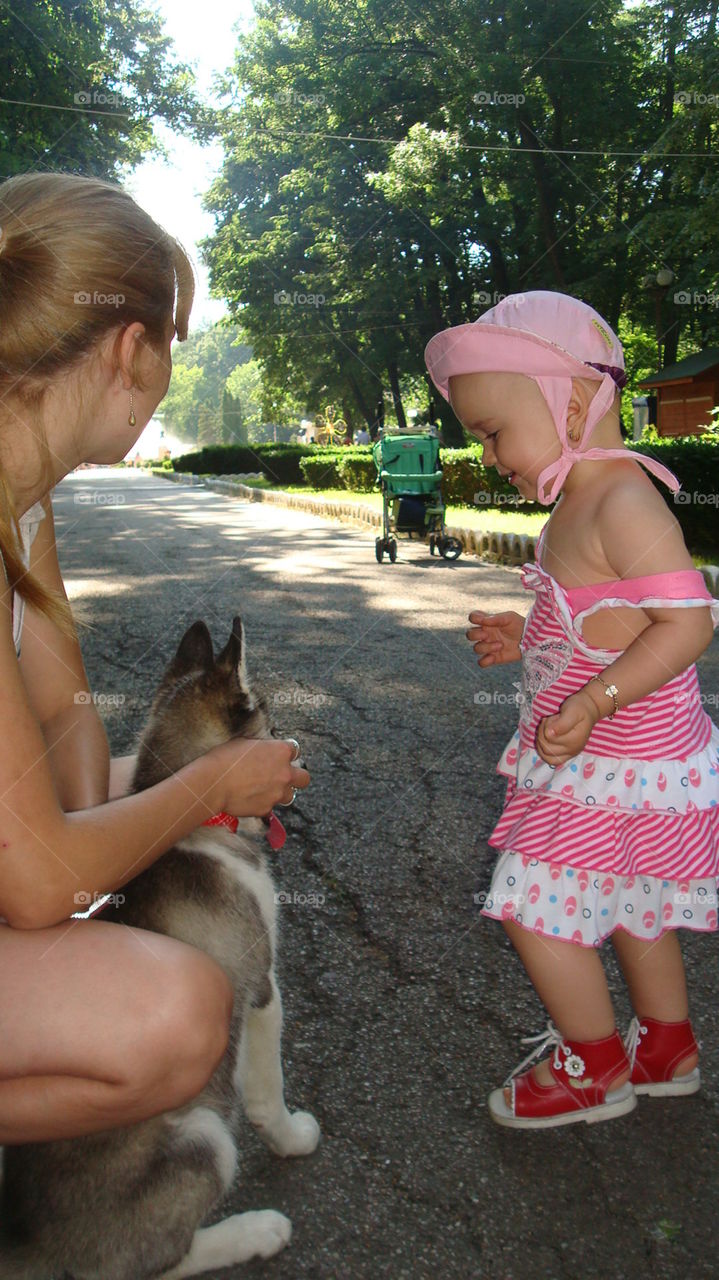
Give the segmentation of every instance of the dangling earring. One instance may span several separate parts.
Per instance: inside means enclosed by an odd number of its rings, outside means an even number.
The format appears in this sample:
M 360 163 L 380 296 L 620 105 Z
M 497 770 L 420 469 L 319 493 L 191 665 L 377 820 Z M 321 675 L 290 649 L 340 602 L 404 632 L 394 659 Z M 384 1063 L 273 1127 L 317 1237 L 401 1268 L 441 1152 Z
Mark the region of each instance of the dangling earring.
M 130 411 L 128 419 L 128 424 L 132 426 L 136 425 L 136 418 L 134 410 L 133 399 L 133 388 L 130 388 Z

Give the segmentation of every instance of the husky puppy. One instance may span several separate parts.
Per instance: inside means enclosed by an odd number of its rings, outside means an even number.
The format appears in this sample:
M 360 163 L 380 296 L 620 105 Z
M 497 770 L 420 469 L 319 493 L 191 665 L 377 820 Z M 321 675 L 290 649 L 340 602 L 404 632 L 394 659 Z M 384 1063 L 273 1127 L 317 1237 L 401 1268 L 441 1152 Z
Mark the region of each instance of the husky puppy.
M 291 1222 L 272 1210 L 237 1214 L 207 1228 L 202 1226 L 234 1184 L 238 1158 L 235 1137 L 239 1103 L 267 1146 L 279 1156 L 305 1155 L 316 1149 L 320 1128 L 308 1112 L 289 1113 L 284 1102 L 280 1052 L 281 1002 L 273 968 L 276 946 L 275 889 L 266 865 L 266 827 L 262 819 L 240 818 L 236 834 L 221 825 L 202 825 L 122 888 L 125 901 L 107 913 L 105 919 L 171 936 L 207 952 L 231 978 L 235 994 L 228 1052 L 199 1096 L 179 1109 L 130 1126 L 71 1139 L 12 1146 L 4 1150 L 4 1176 L 0 1194 L 0 1280 L 177 1280 L 276 1253 L 290 1241 Z M 199 620 L 186 633 L 161 682 L 141 739 L 132 792 L 152 786 L 207 750 L 233 737 L 270 737 L 265 701 L 252 695 L 245 672 L 242 621 L 236 616 L 228 643 L 215 660 L 209 629 Z

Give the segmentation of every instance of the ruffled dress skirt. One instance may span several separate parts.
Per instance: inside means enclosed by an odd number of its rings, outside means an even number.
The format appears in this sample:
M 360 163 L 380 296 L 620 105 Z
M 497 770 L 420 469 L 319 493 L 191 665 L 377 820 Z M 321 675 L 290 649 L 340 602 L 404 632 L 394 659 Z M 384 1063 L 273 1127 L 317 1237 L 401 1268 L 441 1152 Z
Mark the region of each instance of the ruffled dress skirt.
M 598 948 L 616 928 L 648 942 L 674 927 L 716 932 L 718 921 L 717 903 L 716 844 L 719 819 L 719 728 L 715 724 L 706 747 L 685 759 L 648 761 L 602 756 L 584 751 L 554 770 L 530 747 L 522 747 L 518 729 L 497 764 L 497 771 L 508 776 L 505 808 L 488 842 L 502 848 L 480 914 L 498 920 L 510 919 L 535 933 Z M 563 850 L 553 860 L 535 855 L 546 849 Z M 577 811 L 581 812 L 581 839 L 577 847 Z

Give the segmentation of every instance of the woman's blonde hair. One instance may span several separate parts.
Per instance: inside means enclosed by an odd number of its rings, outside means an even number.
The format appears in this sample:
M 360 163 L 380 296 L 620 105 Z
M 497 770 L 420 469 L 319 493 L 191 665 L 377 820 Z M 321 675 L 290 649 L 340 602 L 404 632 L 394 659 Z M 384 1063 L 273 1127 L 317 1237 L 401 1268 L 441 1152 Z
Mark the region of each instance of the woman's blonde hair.
M 119 329 L 112 356 L 116 367 L 124 328 L 138 320 L 145 326 L 144 345 L 160 350 L 173 315 L 178 338 L 186 339 L 194 289 L 193 269 L 186 253 L 122 188 L 99 179 L 56 173 L 18 175 L 0 183 L 0 431 L 6 432 L 19 418 L 7 399 L 36 415 L 49 388 L 68 375 L 90 365 L 107 333 Z M 0 466 L 0 548 L 10 586 L 30 604 L 50 617 L 67 633 L 74 631 L 71 613 L 64 598 L 43 586 L 24 566 L 18 514 L 6 479 Z M 49 449 L 38 418 L 22 425 L 37 434 L 48 493 L 53 485 Z M 131 371 L 134 385 L 142 390 L 138 356 Z

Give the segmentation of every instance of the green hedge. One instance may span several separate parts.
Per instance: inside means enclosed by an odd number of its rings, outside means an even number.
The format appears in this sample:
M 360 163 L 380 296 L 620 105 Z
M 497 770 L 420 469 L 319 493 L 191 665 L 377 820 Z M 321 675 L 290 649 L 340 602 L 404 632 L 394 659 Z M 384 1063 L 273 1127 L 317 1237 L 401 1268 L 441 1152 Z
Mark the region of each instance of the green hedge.
M 314 488 L 344 488 L 354 491 L 368 492 L 375 488 L 377 477 L 370 446 L 359 446 L 337 447 L 328 446 L 315 449 L 314 456 L 303 459 L 300 465 L 308 485 Z
M 318 489 L 325 488 L 342 488 L 338 468 L 339 458 L 335 456 L 330 457 L 325 456 L 323 451 L 322 456 L 318 455 L 303 458 L 299 464 L 306 484 L 310 487 Z
M 337 467 L 342 487 L 352 491 L 369 492 L 377 486 L 377 472 L 372 455 L 365 452 L 360 454 L 349 449 L 339 460 Z
M 207 446 L 196 452 L 185 454 L 175 460 L 175 471 L 188 473 L 223 475 L 260 471 L 274 484 L 303 484 L 305 480 L 300 468 L 301 459 L 315 455 L 317 451 L 314 447 L 300 444 L 265 443 L 254 445 L 225 445 Z

